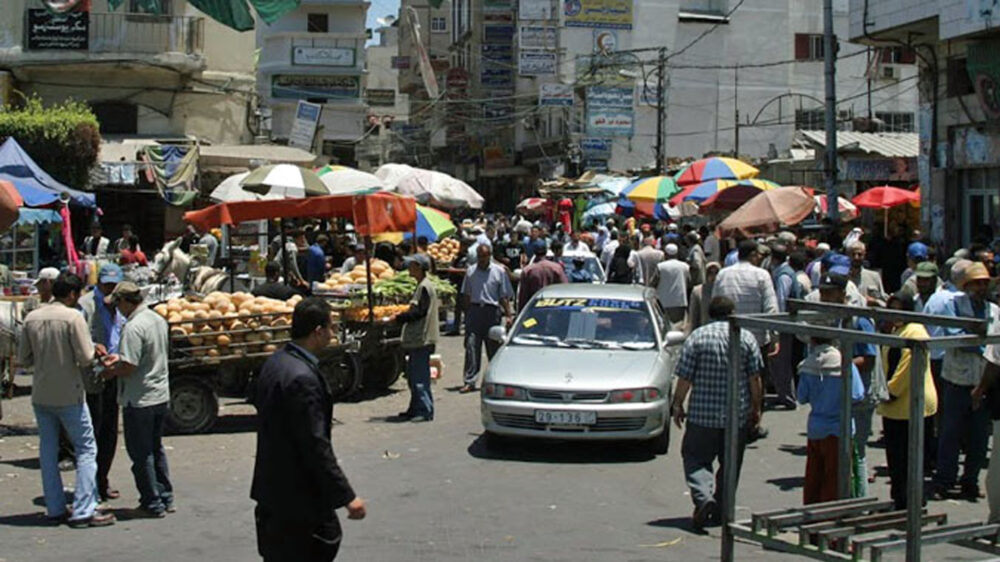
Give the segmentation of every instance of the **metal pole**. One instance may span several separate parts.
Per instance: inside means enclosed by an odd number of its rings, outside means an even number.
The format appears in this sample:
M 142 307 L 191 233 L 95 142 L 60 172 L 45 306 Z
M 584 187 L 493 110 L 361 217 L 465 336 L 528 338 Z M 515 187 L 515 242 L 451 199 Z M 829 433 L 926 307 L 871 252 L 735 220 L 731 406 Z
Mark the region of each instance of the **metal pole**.
M 834 34 L 833 0 L 824 0 L 823 12 L 824 18 L 824 43 L 825 85 L 825 117 L 826 139 L 825 185 L 827 192 L 827 215 L 835 225 L 839 223 L 839 215 L 837 185 L 837 136 L 836 113 L 836 70 L 835 66 L 836 58 L 836 42 Z
M 287 243 L 287 230 L 286 219 L 282 218 L 280 220 L 282 266 L 283 270 L 283 277 L 285 285 L 290 285 Z
M 738 73 L 739 69 L 738 66 L 734 68 L 734 155 L 733 153 L 734 158 L 739 158 L 740 144 L 739 110 L 738 107 Z
M 924 387 L 928 356 L 926 344 L 917 341 L 911 349 L 909 416 L 907 467 L 907 533 L 906 556 L 907 562 L 919 562 L 921 558 L 923 486 L 924 473 L 923 469 L 924 417 Z
M 838 499 L 847 499 L 852 497 L 851 477 L 853 460 L 852 408 L 853 368 L 853 346 L 854 342 L 848 339 L 841 339 L 841 375 L 842 393 L 838 463 Z
M 663 123 L 665 111 L 664 96 L 665 81 L 664 77 L 665 69 L 666 48 L 661 47 L 658 54 L 657 75 L 657 123 L 656 152 L 655 175 L 662 175 L 664 168 L 664 152 Z
M 741 329 L 734 319 L 730 319 L 728 345 L 730 374 L 727 386 L 726 405 L 727 416 L 724 437 L 725 454 L 722 466 L 723 474 L 723 490 L 721 511 L 722 517 L 722 550 L 720 555 L 722 562 L 732 562 L 734 558 L 734 536 L 729 525 L 735 521 L 735 509 L 738 468 L 738 454 L 740 427 L 739 381 L 741 377 L 740 336 Z

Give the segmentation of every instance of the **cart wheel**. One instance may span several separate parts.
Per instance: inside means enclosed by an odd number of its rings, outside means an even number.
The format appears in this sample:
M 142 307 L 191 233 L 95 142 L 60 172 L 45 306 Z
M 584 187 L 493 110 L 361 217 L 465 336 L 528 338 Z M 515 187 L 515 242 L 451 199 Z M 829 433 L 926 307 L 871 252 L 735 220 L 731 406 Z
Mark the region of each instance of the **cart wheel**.
M 219 408 L 218 398 L 212 386 L 208 383 L 195 376 L 182 376 L 170 381 L 170 414 L 166 421 L 169 430 L 174 433 L 191 434 L 206 432 L 214 426 L 217 420 Z
M 362 378 L 362 367 L 360 359 L 356 353 L 342 353 L 327 360 L 321 360 L 320 369 L 329 384 L 334 401 L 341 401 L 356 393 L 360 389 Z
M 398 380 L 405 367 L 405 361 L 401 349 L 388 349 L 380 355 L 371 355 L 366 358 L 363 368 L 364 386 L 370 390 L 380 390 L 388 388 Z

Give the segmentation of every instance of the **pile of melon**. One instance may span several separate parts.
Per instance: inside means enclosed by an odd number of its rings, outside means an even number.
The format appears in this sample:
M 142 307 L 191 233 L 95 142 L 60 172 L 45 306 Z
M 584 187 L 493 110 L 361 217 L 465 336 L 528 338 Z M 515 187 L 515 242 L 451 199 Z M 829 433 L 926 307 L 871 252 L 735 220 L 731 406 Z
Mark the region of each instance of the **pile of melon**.
M 338 272 L 333 273 L 323 282 L 318 284 L 318 289 L 333 291 L 343 291 L 348 289 L 352 285 L 367 285 L 366 272 L 365 263 L 360 263 L 354 267 L 351 271 L 342 274 Z M 374 283 L 380 280 L 389 279 L 393 277 L 396 273 L 388 263 L 379 259 L 373 259 L 370 263 L 371 281 Z
M 452 238 L 448 238 L 435 243 L 428 245 L 428 252 L 437 264 L 448 265 L 452 263 L 459 254 L 461 243 L 456 239 Z
M 155 306 L 154 310 L 169 322 L 171 338 L 175 343 L 186 342 L 192 346 L 190 354 L 197 357 L 206 356 L 210 358 L 242 353 L 262 352 L 274 352 L 277 348 L 276 343 L 290 339 L 291 314 L 302 296 L 295 296 L 285 301 L 255 296 L 241 292 L 231 294 L 219 292 L 214 292 L 199 300 L 193 298 L 173 299 Z

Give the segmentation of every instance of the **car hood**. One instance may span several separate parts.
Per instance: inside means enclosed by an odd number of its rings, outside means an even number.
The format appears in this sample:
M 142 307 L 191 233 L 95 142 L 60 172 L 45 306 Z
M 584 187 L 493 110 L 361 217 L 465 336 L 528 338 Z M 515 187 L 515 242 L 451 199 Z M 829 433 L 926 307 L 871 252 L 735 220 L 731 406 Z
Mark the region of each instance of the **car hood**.
M 657 375 L 667 368 L 664 353 L 656 349 L 645 351 L 632 351 L 562 348 L 522 345 L 505 345 L 490 363 L 486 376 L 486 382 L 507 384 L 532 388 L 575 388 L 591 390 L 608 390 L 649 386 L 656 386 Z

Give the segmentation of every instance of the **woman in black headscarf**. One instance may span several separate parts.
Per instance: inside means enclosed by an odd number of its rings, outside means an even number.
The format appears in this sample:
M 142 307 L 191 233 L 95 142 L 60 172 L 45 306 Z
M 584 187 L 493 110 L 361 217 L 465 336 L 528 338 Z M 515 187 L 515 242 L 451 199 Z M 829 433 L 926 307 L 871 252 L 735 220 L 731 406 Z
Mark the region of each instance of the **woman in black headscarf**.
M 611 260 L 608 273 L 608 283 L 627 284 L 631 284 L 634 279 L 634 269 L 629 263 L 632 250 L 628 242 L 623 241 L 615 251 Z

